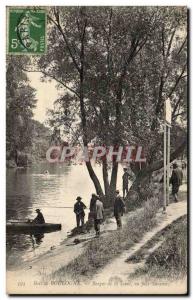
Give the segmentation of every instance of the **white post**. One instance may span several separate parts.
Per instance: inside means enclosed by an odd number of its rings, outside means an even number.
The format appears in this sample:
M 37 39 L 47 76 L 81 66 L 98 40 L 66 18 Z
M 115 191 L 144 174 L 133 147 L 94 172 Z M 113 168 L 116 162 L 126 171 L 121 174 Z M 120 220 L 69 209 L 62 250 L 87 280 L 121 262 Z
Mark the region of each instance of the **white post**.
M 167 194 L 166 205 L 169 205 L 169 188 L 170 172 L 170 126 L 167 126 L 168 131 L 167 142 Z
M 163 212 L 166 212 L 166 207 L 169 203 L 169 185 L 170 165 L 170 131 L 172 110 L 170 100 L 169 98 L 165 100 L 164 105 L 164 186 L 163 205 Z M 168 137 L 168 142 L 167 144 L 167 139 Z M 168 136 L 167 137 L 167 132 L 168 132 Z
M 166 143 L 167 135 L 166 130 L 167 132 L 167 126 L 165 121 L 164 128 L 164 179 L 163 183 L 164 187 L 163 202 L 163 212 L 167 211 L 166 210 L 166 161 L 167 157 L 166 150 L 167 150 Z

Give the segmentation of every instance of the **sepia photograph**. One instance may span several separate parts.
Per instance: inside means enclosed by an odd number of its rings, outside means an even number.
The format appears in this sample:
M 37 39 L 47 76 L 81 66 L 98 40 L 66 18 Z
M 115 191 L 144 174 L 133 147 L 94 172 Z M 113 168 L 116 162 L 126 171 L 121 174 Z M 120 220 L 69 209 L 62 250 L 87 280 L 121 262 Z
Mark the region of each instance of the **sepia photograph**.
M 188 295 L 188 171 L 189 167 L 188 154 L 188 47 L 189 39 L 188 20 L 189 12 L 187 6 L 25 6 L 6 6 L 6 293 L 13 295 Z

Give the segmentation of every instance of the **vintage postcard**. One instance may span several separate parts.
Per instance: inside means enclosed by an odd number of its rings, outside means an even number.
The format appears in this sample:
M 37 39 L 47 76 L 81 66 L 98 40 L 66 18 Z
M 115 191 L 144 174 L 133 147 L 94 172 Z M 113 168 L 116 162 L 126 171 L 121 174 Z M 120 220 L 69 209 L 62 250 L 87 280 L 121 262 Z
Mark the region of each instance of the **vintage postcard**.
M 6 176 L 6 239 L 7 293 L 11 294 L 136 295 L 184 295 L 188 293 L 188 210 L 187 186 L 188 154 L 187 150 L 188 112 L 187 81 L 188 9 L 183 6 L 58 6 L 7 6 L 6 75 Z

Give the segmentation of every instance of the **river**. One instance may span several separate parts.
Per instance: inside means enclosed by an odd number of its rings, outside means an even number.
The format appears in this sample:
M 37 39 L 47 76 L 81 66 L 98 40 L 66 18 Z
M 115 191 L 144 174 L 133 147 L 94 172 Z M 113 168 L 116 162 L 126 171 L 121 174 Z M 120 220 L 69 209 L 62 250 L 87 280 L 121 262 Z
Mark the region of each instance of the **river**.
M 23 262 L 34 258 L 47 251 L 52 247 L 56 247 L 66 238 L 69 231 L 76 226 L 75 216 L 73 212 L 73 206 L 77 196 L 81 196 L 84 203 L 89 207 L 91 195 L 95 191 L 94 186 L 89 176 L 85 165 L 76 165 L 56 164 L 40 163 L 30 168 L 24 169 L 8 169 L 7 172 L 7 221 L 23 219 L 32 219 L 36 216 L 35 209 L 40 208 L 45 218 L 46 222 L 62 224 L 62 230 L 57 232 L 47 233 L 43 235 L 32 236 L 23 234 L 7 234 L 7 269 L 13 269 Z M 119 167 L 117 188 L 121 189 L 122 167 Z M 95 171 L 99 178 L 102 179 L 102 171 L 100 166 L 95 166 Z M 49 175 L 43 175 L 45 170 L 49 170 Z M 85 220 L 87 220 L 88 212 L 86 208 L 86 216 Z

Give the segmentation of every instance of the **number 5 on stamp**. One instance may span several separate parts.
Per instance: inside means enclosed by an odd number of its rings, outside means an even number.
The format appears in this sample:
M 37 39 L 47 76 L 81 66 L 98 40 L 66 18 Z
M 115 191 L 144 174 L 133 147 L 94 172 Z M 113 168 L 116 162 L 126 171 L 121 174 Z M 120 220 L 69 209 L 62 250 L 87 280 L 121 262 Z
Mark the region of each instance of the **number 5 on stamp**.
M 27 8 L 9 8 L 8 11 L 9 16 L 8 20 L 8 36 L 7 41 L 8 45 L 7 46 L 9 54 L 44 54 L 46 51 L 46 11 L 42 9 L 39 10 L 26 7 Z

